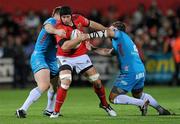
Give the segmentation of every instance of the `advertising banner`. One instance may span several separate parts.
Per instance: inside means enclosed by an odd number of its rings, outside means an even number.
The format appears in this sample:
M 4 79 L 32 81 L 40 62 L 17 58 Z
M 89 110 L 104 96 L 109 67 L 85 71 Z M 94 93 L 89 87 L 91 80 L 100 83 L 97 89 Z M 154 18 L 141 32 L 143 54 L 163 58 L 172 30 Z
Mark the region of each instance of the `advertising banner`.
M 0 83 L 12 83 L 14 80 L 14 63 L 12 58 L 1 58 L 0 61 Z

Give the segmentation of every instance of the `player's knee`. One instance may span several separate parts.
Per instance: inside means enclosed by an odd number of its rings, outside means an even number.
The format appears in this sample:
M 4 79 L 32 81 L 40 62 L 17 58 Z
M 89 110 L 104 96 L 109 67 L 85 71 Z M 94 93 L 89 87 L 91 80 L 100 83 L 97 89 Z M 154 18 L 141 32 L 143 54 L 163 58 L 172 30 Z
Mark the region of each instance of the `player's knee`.
M 39 83 L 38 86 L 39 89 L 42 93 L 46 91 L 50 86 L 48 83 Z
M 61 81 L 67 80 L 72 81 L 72 75 L 70 74 L 60 74 L 59 78 L 60 78 Z
M 100 74 L 98 73 L 95 74 L 88 77 L 88 80 L 93 83 L 98 80 L 99 80 Z
M 142 94 L 142 92 L 135 92 L 131 94 L 133 95 L 132 96 L 136 98 L 140 98 Z
M 64 89 L 68 89 L 72 80 L 72 75 L 70 74 L 62 74 L 58 77 L 60 77 L 61 83 L 61 87 Z
M 142 96 L 143 90 L 142 88 L 137 90 L 132 90 L 132 96 L 136 98 L 140 98 Z

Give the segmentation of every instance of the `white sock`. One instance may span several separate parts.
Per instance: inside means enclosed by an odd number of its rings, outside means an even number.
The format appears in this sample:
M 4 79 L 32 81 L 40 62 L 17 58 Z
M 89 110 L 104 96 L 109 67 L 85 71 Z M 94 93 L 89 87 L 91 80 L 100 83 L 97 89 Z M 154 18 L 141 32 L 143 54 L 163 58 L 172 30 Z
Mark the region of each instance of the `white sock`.
M 114 103 L 117 104 L 130 104 L 138 106 L 142 106 L 141 107 L 144 105 L 144 101 L 143 100 L 134 98 L 127 95 L 119 95 L 114 99 Z
M 145 101 L 148 99 L 150 103 L 148 104 L 151 106 L 156 109 L 157 109 L 157 108 L 159 105 L 157 101 L 149 94 L 145 93 L 142 93 L 142 96 L 139 98 Z
M 37 100 L 41 95 L 41 92 L 37 86 L 36 88 L 32 89 L 29 94 L 29 95 L 24 103 L 20 109 L 22 109 L 26 111 L 27 111 L 27 110 L 31 104 Z
M 54 107 L 56 98 L 56 94 L 53 93 L 55 92 L 49 89 L 47 93 L 48 101 L 46 109 L 47 110 L 51 112 L 54 111 Z

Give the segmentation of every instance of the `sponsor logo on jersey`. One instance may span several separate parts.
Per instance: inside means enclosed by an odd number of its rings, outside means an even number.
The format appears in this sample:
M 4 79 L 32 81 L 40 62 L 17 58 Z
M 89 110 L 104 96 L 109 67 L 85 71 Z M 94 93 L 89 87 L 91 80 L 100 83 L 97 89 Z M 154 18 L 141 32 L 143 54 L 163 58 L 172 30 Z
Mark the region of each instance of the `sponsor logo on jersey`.
M 144 77 L 144 73 L 138 73 L 140 74 L 136 74 L 136 79 L 139 79 Z
M 123 85 L 127 85 L 129 84 L 125 81 L 123 80 L 122 79 L 120 83 Z

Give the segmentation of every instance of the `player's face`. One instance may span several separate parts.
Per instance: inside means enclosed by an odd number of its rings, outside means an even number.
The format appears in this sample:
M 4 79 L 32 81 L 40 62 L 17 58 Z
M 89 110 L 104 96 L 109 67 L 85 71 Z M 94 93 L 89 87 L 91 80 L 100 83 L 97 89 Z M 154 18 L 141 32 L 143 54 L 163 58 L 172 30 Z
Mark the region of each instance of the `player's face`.
M 72 21 L 71 19 L 71 15 L 62 15 L 61 18 L 62 22 L 66 25 L 71 25 Z

